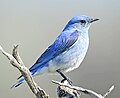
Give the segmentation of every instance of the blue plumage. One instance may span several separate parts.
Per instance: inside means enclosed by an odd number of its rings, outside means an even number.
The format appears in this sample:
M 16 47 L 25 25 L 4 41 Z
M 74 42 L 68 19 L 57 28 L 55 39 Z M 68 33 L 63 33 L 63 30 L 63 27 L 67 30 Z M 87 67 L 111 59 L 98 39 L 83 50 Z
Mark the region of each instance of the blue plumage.
M 49 73 L 53 73 L 57 71 L 58 70 L 62 72 L 67 72 L 76 69 L 80 65 L 84 58 L 88 48 L 89 42 L 88 30 L 90 26 L 90 24 L 99 19 L 92 19 L 87 16 L 75 16 L 70 20 L 62 32 L 56 39 L 54 43 L 48 47 L 44 53 L 40 56 L 33 66 L 29 69 L 32 75 L 34 76 L 38 74 Z M 24 82 L 24 78 L 21 76 L 19 77 L 21 78 L 14 86 L 16 87 Z
M 39 66 L 41 69 L 41 65 L 45 64 L 54 58 L 68 49 L 77 41 L 79 35 L 78 31 L 74 31 L 74 32 L 70 34 L 69 33 L 66 37 L 64 33 L 60 35 L 52 45 L 48 47 L 48 48 L 40 57 L 36 62 L 30 69 L 31 73 L 34 69 L 35 71 L 38 67 L 39 70 Z

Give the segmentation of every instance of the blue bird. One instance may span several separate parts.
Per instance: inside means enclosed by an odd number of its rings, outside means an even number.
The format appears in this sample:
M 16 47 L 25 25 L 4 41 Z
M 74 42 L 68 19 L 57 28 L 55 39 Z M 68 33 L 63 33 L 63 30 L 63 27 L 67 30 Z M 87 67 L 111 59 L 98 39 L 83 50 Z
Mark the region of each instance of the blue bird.
M 74 16 L 68 23 L 65 27 L 62 32 L 56 39 L 53 44 L 49 46 L 46 50 L 38 59 L 33 66 L 29 69 L 32 75 L 35 76 L 41 74 L 39 75 L 46 73 L 53 73 L 58 72 L 62 77 L 66 79 L 66 76 L 62 73 L 65 73 L 73 70 L 79 67 L 85 56 L 88 49 L 89 43 L 89 39 L 88 30 L 92 22 L 96 21 L 100 19 L 93 19 L 87 16 L 83 15 L 81 16 Z M 20 79 L 16 84 L 11 87 L 16 87 L 23 83 L 24 81 L 24 79 L 22 75 L 17 79 Z

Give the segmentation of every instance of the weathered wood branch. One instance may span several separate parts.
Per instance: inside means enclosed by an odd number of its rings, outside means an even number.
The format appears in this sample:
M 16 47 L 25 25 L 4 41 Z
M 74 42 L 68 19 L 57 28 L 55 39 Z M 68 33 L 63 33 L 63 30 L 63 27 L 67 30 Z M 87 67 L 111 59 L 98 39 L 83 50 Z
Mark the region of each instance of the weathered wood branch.
M 13 50 L 12 55 L 3 50 L 3 49 L 0 45 L 0 49 L 3 54 L 9 59 L 11 64 L 18 69 L 19 69 L 19 70 L 24 77 L 31 90 L 36 96 L 38 98 L 49 98 L 49 97 L 44 90 L 39 87 L 35 82 L 28 68 L 24 66 L 24 62 L 23 64 L 22 60 L 19 55 L 18 50 L 18 45 L 15 45 Z
M 28 68 L 26 67 L 25 66 L 20 56 L 19 57 L 18 49 L 18 45 L 14 45 L 13 52 L 12 50 L 12 55 L 3 50 L 3 49 L 0 45 L 0 51 L 9 59 L 11 64 L 19 70 L 25 79 L 32 92 L 34 93 L 37 98 L 50 98 L 46 92 L 37 85 L 34 80 Z M 114 85 L 110 88 L 108 92 L 103 95 L 102 94 L 98 94 L 97 92 L 87 89 L 85 89 L 81 87 L 74 86 L 69 84 L 68 81 L 64 81 L 60 82 L 56 81 L 53 80 L 52 82 L 56 84 L 58 84 L 57 92 L 58 98 L 80 98 L 80 96 L 81 94 L 79 93 L 84 93 L 96 98 L 105 98 L 113 91 L 114 87 Z
M 114 85 L 112 85 L 108 91 L 109 92 L 107 92 L 103 95 L 91 90 L 80 87 L 68 85 L 70 84 L 66 81 L 62 83 L 57 81 L 52 80 L 52 82 L 58 85 L 62 88 L 64 88 L 65 92 L 64 90 L 65 93 L 66 91 L 69 92 L 70 91 L 79 93 L 77 92 L 79 92 L 90 95 L 91 97 L 100 98 L 106 98 L 114 89 Z M 76 97 L 74 98 L 80 98 L 78 97 L 80 96 Z
M 24 66 L 24 64 L 18 52 L 18 46 L 20 45 L 14 45 L 13 52 L 12 50 L 12 55 L 20 65 Z

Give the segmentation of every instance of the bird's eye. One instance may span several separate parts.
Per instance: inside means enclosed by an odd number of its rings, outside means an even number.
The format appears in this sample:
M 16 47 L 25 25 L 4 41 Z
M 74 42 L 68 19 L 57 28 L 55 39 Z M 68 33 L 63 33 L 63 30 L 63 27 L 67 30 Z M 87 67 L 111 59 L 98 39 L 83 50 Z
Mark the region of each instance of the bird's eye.
M 86 23 L 86 21 L 84 20 L 79 21 L 82 23 Z

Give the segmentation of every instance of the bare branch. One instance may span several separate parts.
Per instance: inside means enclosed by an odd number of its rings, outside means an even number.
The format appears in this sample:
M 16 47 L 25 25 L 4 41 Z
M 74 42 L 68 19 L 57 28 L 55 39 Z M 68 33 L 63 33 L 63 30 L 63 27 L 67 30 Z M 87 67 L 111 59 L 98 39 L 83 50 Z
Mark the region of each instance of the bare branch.
M 12 55 L 8 53 L 0 46 L 0 51 L 9 59 L 11 64 L 19 70 L 25 79 L 32 92 L 36 95 L 37 98 L 49 98 L 49 97 L 44 90 L 39 87 L 35 82 L 28 68 L 24 66 L 24 64 L 22 60 L 19 55 L 18 50 L 18 45 L 15 45 L 13 51 L 12 50 Z M 103 95 L 97 93 L 97 92 L 87 89 L 85 89 L 81 87 L 74 86 L 69 84 L 68 81 L 62 81 L 62 83 L 57 81 L 53 81 L 55 80 L 51 81 L 56 84 L 58 84 L 58 86 L 57 93 L 59 98 L 80 98 L 80 92 L 84 93 L 96 98 L 106 98 L 114 89 L 114 85 L 112 86 L 111 87 L 108 91 L 108 92 Z
M 32 91 L 36 96 L 38 98 L 49 98 L 49 97 L 44 90 L 39 87 L 35 82 L 28 68 L 24 66 L 24 64 L 21 59 L 18 52 L 18 45 L 16 45 L 13 50 L 13 54 L 11 55 L 3 50 L 3 49 L 0 45 L 0 51 L 9 59 L 11 64 L 15 67 L 19 69 L 21 73 L 24 77 L 27 83 Z
M 109 88 L 108 92 L 105 93 L 103 97 L 105 98 L 114 90 L 115 86 L 113 84 L 110 89 Z
M 68 84 L 66 84 L 56 81 L 52 80 L 52 82 L 61 86 L 63 86 L 69 88 L 71 90 L 75 90 L 89 95 L 96 98 L 105 98 L 109 95 L 108 94 L 112 93 L 110 92 L 113 91 L 114 87 L 114 85 L 110 88 L 108 92 L 103 96 L 102 95 L 97 93 L 97 92 L 87 89 L 85 89 L 81 87 L 72 86 Z
M 18 46 L 20 45 L 14 45 L 13 51 L 12 52 L 12 56 L 16 59 L 19 64 L 23 66 L 24 64 L 22 60 L 19 55 L 18 50 Z
M 80 94 L 81 96 L 80 92 L 76 91 L 78 90 L 71 89 L 68 87 L 59 85 L 57 89 L 57 94 L 59 98 L 80 98 Z M 67 80 L 62 80 L 61 82 L 65 85 L 72 85 L 70 84 L 69 83 Z M 54 82 L 53 80 L 52 82 Z
M 10 60 L 14 59 L 13 58 L 13 56 L 12 56 L 8 53 L 4 51 L 2 47 L 0 45 L 0 51 Z

